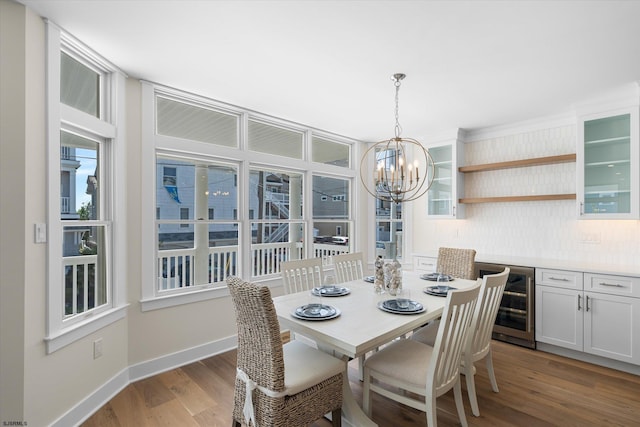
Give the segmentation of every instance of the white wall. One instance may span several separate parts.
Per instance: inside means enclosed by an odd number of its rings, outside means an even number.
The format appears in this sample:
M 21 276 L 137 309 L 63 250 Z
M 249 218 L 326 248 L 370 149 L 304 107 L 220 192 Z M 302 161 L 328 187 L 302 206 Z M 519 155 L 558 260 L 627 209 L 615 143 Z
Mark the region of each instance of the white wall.
M 10 2 L 0 0 L 0 181 L 0 269 L 1 273 L 0 278 L 0 423 L 4 420 L 23 420 L 24 366 L 23 355 L 24 337 L 25 275 L 25 220 L 24 216 L 25 196 L 25 187 L 19 178 L 25 176 L 21 166 L 25 163 L 26 147 L 22 142 L 25 138 L 25 44 L 25 8 Z
M 476 248 L 479 257 L 526 257 L 583 262 L 606 263 L 617 265 L 637 265 L 640 258 L 640 220 L 577 220 L 576 200 L 466 204 L 466 220 L 426 220 L 424 202 L 414 202 L 415 221 L 411 230 L 415 237 L 414 253 L 436 253 L 439 246 Z M 538 194 L 576 193 L 576 163 L 567 163 L 464 174 L 466 197 L 506 196 Z M 565 124 L 537 130 L 515 131 L 510 134 L 464 143 L 465 164 L 471 165 L 572 153 L 576 152 L 576 124 Z M 585 244 L 585 240 L 598 241 Z

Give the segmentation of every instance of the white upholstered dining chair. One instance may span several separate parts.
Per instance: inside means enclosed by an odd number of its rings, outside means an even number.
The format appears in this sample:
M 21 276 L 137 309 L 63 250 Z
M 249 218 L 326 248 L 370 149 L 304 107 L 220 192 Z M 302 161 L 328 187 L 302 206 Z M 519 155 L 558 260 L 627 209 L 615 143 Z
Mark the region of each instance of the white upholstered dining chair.
M 494 392 L 499 392 L 492 361 L 491 344 L 492 331 L 510 271 L 508 267 L 503 272 L 492 275 L 486 275 L 481 279 L 482 283 L 472 325 L 472 329 L 469 334 L 470 346 L 463 353 L 462 358 L 461 373 L 465 375 L 468 393 L 473 415 L 476 416 L 480 415 L 477 399 L 474 379 L 475 371 L 474 362 L 485 359 L 491 386 Z M 438 320 L 422 328 L 414 333 L 410 339 L 430 345 L 434 345 L 437 336 L 438 326 Z
M 480 288 L 479 284 L 470 288 L 449 292 L 438 329 L 434 347 L 418 341 L 406 339 L 395 341 L 368 358 L 364 363 L 363 409 L 371 418 L 372 410 L 372 391 L 406 405 L 425 412 L 428 426 L 433 427 L 437 426 L 436 405 L 436 398 L 453 388 L 457 412 L 462 425 L 467 427 L 460 381 L 460 364 L 463 347 L 469 342 L 467 338 L 474 312 Z M 379 383 L 384 383 L 401 390 L 397 392 L 390 388 L 384 387 Z M 405 392 L 412 392 L 420 397 L 415 397 Z
M 281 263 L 281 274 L 284 286 L 284 291 L 286 294 L 298 292 L 322 286 L 324 278 L 323 271 L 322 258 L 310 258 L 308 259 L 294 260 L 286 261 Z
M 346 253 L 332 256 L 337 282 L 337 283 L 341 283 L 354 280 L 362 279 L 364 276 L 364 269 L 363 267 L 364 261 L 362 252 L 356 252 L 352 253 Z

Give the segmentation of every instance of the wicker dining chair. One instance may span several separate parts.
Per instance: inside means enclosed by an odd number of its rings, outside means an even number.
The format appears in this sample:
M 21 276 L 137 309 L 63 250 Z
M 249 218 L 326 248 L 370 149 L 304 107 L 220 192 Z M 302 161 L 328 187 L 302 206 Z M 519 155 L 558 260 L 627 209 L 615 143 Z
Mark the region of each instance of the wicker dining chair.
M 428 427 L 435 427 L 437 423 L 435 399 L 453 388 L 457 411 L 462 426 L 467 426 L 462 397 L 460 378 L 460 362 L 463 349 L 470 342 L 467 338 L 475 309 L 480 288 L 479 284 L 470 288 L 448 292 L 434 347 L 420 342 L 408 339 L 397 340 L 371 356 L 365 361 L 363 393 L 363 409 L 370 417 L 372 413 L 372 392 L 425 412 Z
M 474 270 L 475 266 L 475 259 L 476 251 L 473 249 L 465 249 L 457 248 L 439 247 L 436 269 L 437 272 L 453 276 L 453 277 L 472 280 L 476 279 Z
M 308 258 L 310 259 L 292 260 L 281 263 L 281 274 L 284 286 L 284 291 L 286 294 L 298 292 L 322 286 L 324 278 L 323 269 L 322 258 Z
M 492 389 L 495 393 L 499 392 L 492 361 L 491 342 L 493 328 L 510 271 L 508 266 L 503 272 L 491 275 L 486 275 L 481 279 L 482 283 L 469 338 L 471 340 L 470 351 L 465 350 L 462 356 L 461 373 L 465 375 L 468 393 L 473 415 L 478 417 L 480 413 L 477 400 L 474 376 L 476 371 L 474 366 L 475 362 L 485 359 L 487 369 Z M 436 321 L 418 330 L 412 335 L 411 339 L 433 346 L 437 337 L 438 322 Z
M 244 425 L 256 427 L 284 427 L 305 426 L 331 412 L 334 426 L 341 426 L 341 416 L 343 377 L 346 373 L 346 362 L 297 341 L 282 344 L 279 323 L 269 287 L 247 282 L 231 275 L 227 281 L 235 309 L 238 332 L 237 369 L 235 384 L 233 416 L 233 427 Z

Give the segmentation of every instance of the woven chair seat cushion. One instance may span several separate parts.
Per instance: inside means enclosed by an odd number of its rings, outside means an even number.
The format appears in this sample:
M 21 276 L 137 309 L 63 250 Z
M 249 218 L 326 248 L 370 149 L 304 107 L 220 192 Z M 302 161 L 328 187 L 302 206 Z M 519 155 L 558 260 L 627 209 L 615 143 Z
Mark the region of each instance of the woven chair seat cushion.
M 420 342 L 406 339 L 401 339 L 390 344 L 381 351 L 375 353 L 366 359 L 365 366 L 371 370 L 386 376 L 392 377 L 406 384 L 425 389 L 429 364 L 434 348 Z
M 346 371 L 345 362 L 330 355 L 298 341 L 292 341 L 283 345 L 283 353 L 285 372 L 285 377 L 284 379 L 287 395 L 293 395 L 305 390 L 327 379 Z

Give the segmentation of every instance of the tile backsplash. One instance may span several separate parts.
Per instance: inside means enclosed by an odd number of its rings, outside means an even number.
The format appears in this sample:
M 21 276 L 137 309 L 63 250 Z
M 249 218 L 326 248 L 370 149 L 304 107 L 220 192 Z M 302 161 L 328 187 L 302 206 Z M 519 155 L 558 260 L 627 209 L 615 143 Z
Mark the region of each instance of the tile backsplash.
M 640 261 L 640 220 L 578 220 L 577 200 L 482 203 L 466 205 L 465 219 L 459 220 L 426 219 L 426 201 L 414 201 L 413 240 L 413 253 L 434 253 L 439 246 L 469 247 L 477 249 L 479 255 L 522 257 L 627 265 L 637 265 Z M 534 166 L 464 174 L 465 197 L 484 197 L 576 193 L 576 162 Z M 547 129 L 471 142 L 464 144 L 465 164 L 472 165 L 576 153 L 576 126 L 568 125 L 551 129 Z

